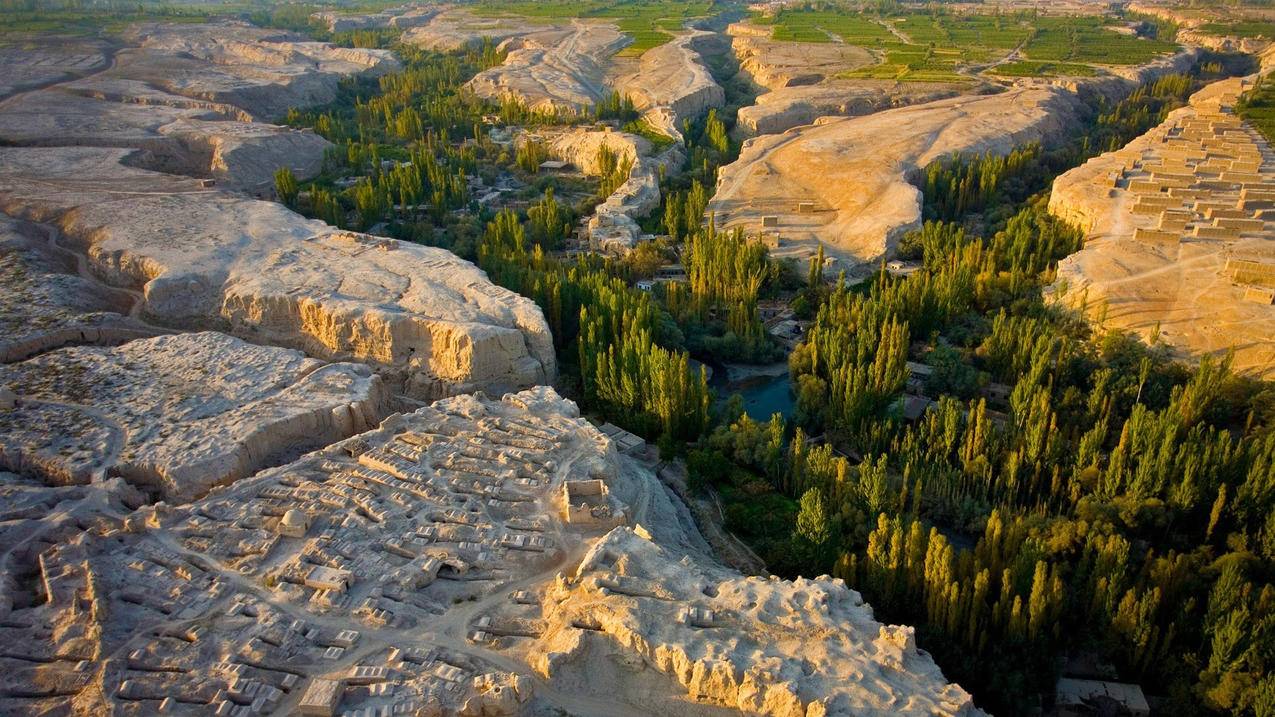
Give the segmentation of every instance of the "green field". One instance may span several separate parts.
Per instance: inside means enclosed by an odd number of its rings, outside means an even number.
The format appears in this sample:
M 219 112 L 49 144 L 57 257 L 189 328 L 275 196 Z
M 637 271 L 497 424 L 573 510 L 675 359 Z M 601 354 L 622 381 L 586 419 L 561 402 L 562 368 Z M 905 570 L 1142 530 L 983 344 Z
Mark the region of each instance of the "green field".
M 1027 60 L 1009 62 L 989 70 L 991 74 L 1010 77 L 1048 77 L 1071 76 L 1092 76 L 1096 74 L 1096 70 L 1089 65 L 1074 63 Z
M 510 2 L 499 0 L 482 0 L 473 7 L 475 14 L 493 16 L 516 16 L 554 20 L 565 20 L 575 18 L 604 18 L 613 20 L 622 32 L 634 38 L 634 42 L 619 54 L 623 56 L 635 56 L 669 41 L 688 21 L 713 14 L 715 4 L 714 0 L 514 0 Z
M 942 15 L 938 16 L 910 15 L 900 19 L 894 23 L 895 27 L 912 39 L 914 43 L 924 45 L 933 44 L 939 47 L 960 48 L 968 54 L 1003 54 L 995 51 L 1009 51 L 1018 46 L 1030 36 L 1030 29 L 1027 24 L 1006 16 L 973 15 L 967 16 Z
M 1046 61 L 1061 61 L 1077 63 L 1120 65 L 1141 64 L 1173 51 L 1178 47 L 1175 43 L 1123 35 L 1106 27 L 1107 22 L 1103 17 L 1041 17 L 1033 22 L 1036 32 L 1023 51 L 1028 59 Z
M 782 11 L 772 22 L 774 29 L 772 35 L 775 40 L 805 42 L 833 42 L 835 36 L 846 43 L 866 47 L 877 47 L 896 39 L 887 28 L 867 17 L 835 11 L 802 11 Z
M 1006 64 L 989 73 L 1002 76 L 1075 76 L 1096 74 L 1090 64 L 1141 64 L 1177 48 L 1171 43 L 1125 35 L 1108 27 L 1109 19 L 1097 17 L 1042 17 L 1025 14 L 957 14 L 929 11 L 882 17 L 852 11 L 802 9 L 781 11 L 772 18 L 754 12 L 753 23 L 771 26 L 773 40 L 822 43 L 840 41 L 878 52 L 881 63 L 843 74 L 847 77 L 940 82 L 969 81 L 963 69 L 998 60 L 1019 47 L 1026 59 Z
M 1240 21 L 1231 23 L 1209 23 L 1198 27 L 1201 32 L 1212 35 L 1275 39 L 1275 22 L 1253 21 Z

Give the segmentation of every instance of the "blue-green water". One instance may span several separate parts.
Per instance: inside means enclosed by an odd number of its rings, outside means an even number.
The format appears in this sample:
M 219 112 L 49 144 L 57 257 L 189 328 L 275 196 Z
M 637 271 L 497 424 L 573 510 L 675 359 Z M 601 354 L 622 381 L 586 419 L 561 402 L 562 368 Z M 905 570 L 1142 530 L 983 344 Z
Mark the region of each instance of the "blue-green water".
M 721 401 L 726 401 L 733 393 L 739 393 L 743 397 L 745 410 L 749 416 L 758 421 L 767 421 L 776 412 L 781 414 L 786 419 L 792 418 L 795 406 L 795 399 L 791 390 L 790 375 L 786 372 L 778 376 L 764 376 L 754 377 L 738 382 L 729 382 L 725 380 L 726 370 L 717 369 L 710 383 Z

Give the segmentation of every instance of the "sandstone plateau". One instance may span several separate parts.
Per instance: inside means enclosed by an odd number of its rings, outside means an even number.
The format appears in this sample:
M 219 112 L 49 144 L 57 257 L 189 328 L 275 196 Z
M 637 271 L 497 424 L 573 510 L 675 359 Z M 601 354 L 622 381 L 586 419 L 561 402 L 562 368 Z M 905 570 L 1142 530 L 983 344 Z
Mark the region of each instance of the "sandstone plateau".
M 586 175 L 596 176 L 602 173 L 600 158 L 604 148 L 616 156 L 621 163 L 630 165 L 628 178 L 596 208 L 587 225 L 588 236 L 600 248 L 621 253 L 633 247 L 642 235 L 638 220 L 660 207 L 660 178 L 662 174 L 676 172 L 686 160 L 681 145 L 675 144 L 653 157 L 651 143 L 643 137 L 627 133 L 581 129 L 570 129 L 565 131 L 549 133 L 546 147 L 550 154 L 577 167 Z
M 336 230 L 322 222 L 305 219 L 274 202 L 256 200 L 124 164 L 129 151 L 91 148 L 0 148 L 0 210 L 60 227 L 66 243 L 84 255 L 92 273 L 110 285 L 140 291 L 141 315 L 153 323 L 174 328 L 209 328 L 302 350 L 322 359 L 367 361 L 381 368 L 397 391 L 429 398 L 479 388 L 525 386 L 551 379 L 555 371 L 551 340 L 541 312 L 531 301 L 490 283 L 482 271 L 444 250 Z
M 619 78 L 615 83 L 618 91 L 632 99 L 636 108 L 641 111 L 652 125 L 672 137 L 681 139 L 681 121 L 696 117 L 712 108 L 720 108 L 725 102 L 724 91 L 712 76 L 696 46 L 712 37 L 711 33 L 695 30 L 691 30 L 669 42 L 644 52 L 640 58 L 636 70 Z
M 402 41 L 428 49 L 445 52 L 481 47 L 485 41 L 497 45 L 509 38 L 528 33 L 546 30 L 550 26 L 521 17 L 480 17 L 463 8 L 445 7 L 425 24 L 408 29 L 404 34 Z
M 467 84 L 478 96 L 493 99 L 513 98 L 534 111 L 588 111 L 607 94 L 604 78 L 611 56 L 631 42 L 631 38 L 619 32 L 614 25 L 574 20 L 571 25 L 527 33 L 503 41 L 499 47 L 508 53 L 502 64 L 479 73 Z
M 0 656 L 0 710 L 27 712 L 65 708 L 135 715 L 253 703 L 260 712 L 293 713 L 332 691 L 342 709 L 424 710 L 424 714 L 511 715 L 563 709 L 576 714 L 640 715 L 658 709 L 681 715 L 979 715 L 964 690 L 948 683 L 905 628 L 879 624 L 856 593 L 828 577 L 794 582 L 744 577 L 710 562 L 699 541 L 685 534 L 676 501 L 646 468 L 616 454 L 611 442 L 550 389 L 540 387 L 495 401 L 460 395 L 388 420 L 374 430 L 220 489 L 189 505 L 145 507 L 121 518 L 100 517 L 101 529 L 82 532 L 41 552 L 34 570 L 46 597 L 33 603 L 25 592 L 30 577 L 16 573 L 1 583 L 0 638 L 14 647 Z M 563 495 L 596 497 L 593 514 L 567 509 Z M 641 527 L 606 528 L 616 520 Z
M 1275 368 L 1275 233 L 1267 203 L 1275 201 L 1275 157 L 1264 137 L 1234 115 L 1233 105 L 1247 81 L 1236 79 L 1215 83 L 1193 95 L 1189 105 L 1171 113 L 1166 121 L 1119 150 L 1099 156 L 1059 177 L 1053 185 L 1049 210 L 1087 231 L 1085 248 L 1059 263 L 1057 289 L 1062 300 L 1083 308 L 1112 327 L 1132 331 L 1146 339 L 1160 341 L 1184 357 L 1224 353 L 1233 347 L 1235 369 L 1268 377 Z
M 773 233 L 781 239 L 776 255 L 808 255 L 821 241 L 832 254 L 851 264 L 873 262 L 890 250 L 903 233 L 920 226 L 922 193 L 911 182 L 917 172 L 931 163 L 954 153 L 1006 153 L 1027 143 L 1061 135 L 1073 121 L 1080 103 L 1074 94 L 1054 87 L 1019 87 L 994 95 L 950 98 L 855 118 L 823 118 L 811 125 L 745 141 L 738 161 L 720 170 L 716 194 L 708 206 L 721 227 L 740 227 L 751 234 Z
M 114 50 L 110 58 L 72 80 L 17 94 L 0 103 L 0 139 L 19 145 L 76 145 L 126 147 L 144 150 L 144 161 L 154 168 L 186 175 L 212 178 L 233 187 L 255 191 L 270 190 L 273 170 L 288 165 L 302 178 L 315 174 L 328 143 L 317 135 L 259 122 L 280 117 L 291 107 L 304 107 L 332 101 L 340 78 L 356 73 L 379 73 L 398 66 L 388 51 L 338 48 L 236 23 L 184 27 L 144 26 L 127 33 L 128 47 Z
M 132 318 L 170 329 L 217 329 L 251 340 L 299 349 L 325 360 L 370 362 L 385 374 L 395 392 L 428 398 L 481 388 L 510 389 L 551 380 L 555 373 L 551 341 L 542 315 L 532 302 L 491 284 L 482 272 L 446 251 L 338 231 L 320 222 L 307 220 L 277 204 L 245 197 L 241 190 L 270 191 L 274 169 L 287 164 L 303 177 L 316 172 L 328 143 L 316 135 L 258 122 L 255 118 L 332 99 L 339 79 L 355 72 L 379 73 L 398 65 L 387 51 L 336 48 L 237 23 L 187 26 L 145 26 L 126 34 L 136 46 L 116 51 L 113 62 L 98 73 L 12 96 L 0 104 L 0 136 L 20 146 L 0 149 L 0 211 L 47 225 L 48 247 L 108 287 L 134 293 Z
M 367 428 L 383 412 L 386 399 L 379 378 L 360 364 L 327 364 L 290 350 L 255 346 L 211 331 L 131 341 L 118 348 L 76 347 L 61 349 L 19 363 L 0 366 L 0 385 L 16 396 L 17 407 L 0 412 L 0 468 L 43 477 L 52 484 L 88 483 L 108 475 L 120 475 L 173 501 L 203 495 L 210 487 L 251 474 L 279 451 L 326 444 Z
M 779 41 L 770 38 L 770 28 L 735 22 L 727 28 L 733 52 L 739 63 L 739 74 L 760 90 L 755 103 L 739 109 L 735 134 L 739 139 L 782 132 L 797 126 L 809 124 L 824 116 L 858 116 L 891 108 L 949 97 L 969 87 L 957 84 L 842 78 L 842 73 L 877 63 L 877 57 L 864 48 L 836 42 L 822 43 Z
M 22 63 L 1 67 L 0 146 L 0 330 L 0 642 L 0 714 L 230 714 L 617 715 L 971 716 L 982 714 L 916 645 L 911 628 L 883 624 L 841 580 L 752 578 L 720 565 L 682 500 L 549 387 L 556 374 L 553 341 L 541 311 L 447 251 L 330 227 L 260 198 L 283 163 L 304 175 L 318 170 L 324 139 L 266 123 L 288 107 L 326 103 L 342 77 L 394 67 L 387 53 L 344 49 L 235 24 L 136 27 L 119 47 L 89 48 L 38 71 Z M 628 40 L 609 25 L 577 23 L 566 28 L 520 26 L 506 35 L 510 61 L 475 80 L 475 90 L 559 106 L 589 107 L 616 81 L 610 56 Z M 633 168 L 592 219 L 589 230 L 626 247 L 641 233 L 634 219 L 658 207 L 660 174 L 683 164 L 681 143 L 656 156 L 647 139 L 624 132 L 576 128 L 541 133 L 551 153 L 594 175 L 604 146 Z M 627 80 L 650 122 L 670 125 L 723 100 L 699 53 L 700 32 L 690 31 L 643 57 Z M 461 13 L 402 7 L 364 16 L 321 17 L 334 28 L 405 26 L 423 43 Z M 453 37 L 461 46 L 511 29 L 498 19 Z

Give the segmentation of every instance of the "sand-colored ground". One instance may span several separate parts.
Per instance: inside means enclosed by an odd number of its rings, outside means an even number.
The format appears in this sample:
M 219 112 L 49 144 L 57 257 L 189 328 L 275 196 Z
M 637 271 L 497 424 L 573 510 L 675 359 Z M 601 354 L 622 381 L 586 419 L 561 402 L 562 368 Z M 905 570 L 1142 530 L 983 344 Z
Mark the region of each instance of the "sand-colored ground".
M 323 359 L 368 361 L 383 369 L 397 389 L 423 398 L 486 387 L 499 390 L 551 380 L 555 373 L 552 343 L 542 313 L 531 301 L 490 283 L 482 271 L 445 250 L 335 230 L 322 222 L 303 218 L 279 204 L 200 187 L 199 183 L 120 164 L 129 151 L 91 148 L 0 148 L 0 209 L 17 216 L 58 225 L 68 244 L 84 254 L 93 274 L 111 285 L 142 291 L 142 316 L 155 323 L 176 328 L 213 328 L 302 350 Z
M 0 713 L 81 710 L 140 716 L 176 709 L 212 711 L 247 699 L 260 713 L 295 714 L 328 688 L 336 711 L 502 716 L 562 713 L 631 717 L 656 713 L 704 717 L 712 715 L 974 717 L 981 714 L 916 645 L 910 628 L 879 624 L 857 593 L 831 578 L 792 581 L 743 577 L 714 563 L 680 507 L 646 467 L 617 455 L 613 443 L 551 389 L 540 388 L 492 400 L 461 395 L 385 421 L 379 428 L 217 490 L 190 505 L 146 507 L 126 515 L 115 507 L 125 493 L 62 496 L 63 511 L 91 517 L 99 528 L 78 534 L 31 520 L 25 526 L 50 540 L 34 557 L 7 551 L 0 578 L 0 639 L 12 647 L 0 654 Z M 33 493 L 6 473 L 0 486 Z
M 587 175 L 598 176 L 603 170 L 599 160 L 604 147 L 622 162 L 632 164 L 627 179 L 596 207 L 587 224 L 588 237 L 598 248 L 608 252 L 623 253 L 632 248 L 644 234 L 636 221 L 658 209 L 660 202 L 660 177 L 678 171 L 686 159 L 682 145 L 674 144 L 655 156 L 650 142 L 643 137 L 623 132 L 574 128 L 561 131 L 541 132 L 547 149 L 552 156 L 568 162 Z
M 446 52 L 477 47 L 488 41 L 497 46 L 506 39 L 552 28 L 549 24 L 521 17 L 477 17 L 464 8 L 447 7 L 430 19 L 426 24 L 408 29 L 403 36 L 402 41 L 428 49 Z
M 802 259 L 813 254 L 820 242 L 836 260 L 828 269 L 864 274 L 902 235 L 920 225 L 922 196 L 914 183 L 927 165 L 953 154 L 1007 153 L 1030 142 L 1061 142 L 1076 125 L 1082 94 L 1099 94 L 1114 102 L 1141 84 L 1165 74 L 1183 71 L 1193 63 L 1199 51 L 1188 49 L 1143 65 L 1119 69 L 1095 78 L 1017 82 L 1000 93 L 984 94 L 992 88 L 965 87 L 977 93 L 922 102 L 929 93 L 942 96 L 956 90 L 953 86 L 913 84 L 901 95 L 883 86 L 872 88 L 870 81 L 826 80 L 807 89 L 800 86 L 770 93 L 810 94 L 811 102 L 782 102 L 774 113 L 753 109 L 767 107 L 768 95 L 762 94 L 754 108 L 741 109 L 741 124 L 781 120 L 777 128 L 830 108 L 822 103 L 836 99 L 847 112 L 871 111 L 884 103 L 919 103 L 855 117 L 821 116 L 806 125 L 746 140 L 738 161 L 719 170 L 717 193 L 708 206 L 723 227 L 741 227 L 752 236 L 766 236 L 774 254 Z M 757 39 L 742 34 L 741 40 L 753 43 Z
M 735 134 L 740 139 L 779 132 L 814 122 L 817 118 L 827 116 L 856 116 L 970 92 L 972 84 L 921 82 L 844 78 L 844 73 L 877 63 L 880 59 L 867 49 L 839 42 L 815 43 L 772 40 L 769 35 L 770 28 L 744 22 L 731 24 L 727 29 L 742 75 L 761 90 L 754 104 L 739 109 Z
M 1184 358 L 1235 350 L 1234 368 L 1264 377 L 1275 372 L 1275 279 L 1275 231 L 1268 205 L 1275 208 L 1275 155 L 1261 135 L 1233 115 L 1233 103 L 1245 84 L 1239 79 L 1212 84 L 1192 97 L 1190 105 L 1173 112 L 1165 122 L 1118 151 L 1102 155 L 1056 179 L 1049 209 L 1087 230 L 1085 249 L 1060 263 L 1058 290 L 1068 303 L 1082 307 L 1109 326 L 1163 342 Z
M 742 139 L 759 135 L 776 134 L 798 126 L 811 124 L 821 117 L 834 116 L 859 116 L 889 109 L 951 97 L 960 93 L 960 88 L 949 84 L 912 82 L 902 83 L 889 80 L 854 79 L 832 79 L 815 84 L 783 87 L 759 95 L 754 104 L 743 107 L 738 112 L 735 136 Z
M 712 76 L 696 46 L 711 39 L 712 34 L 704 31 L 690 30 L 671 41 L 643 53 L 635 69 L 619 78 L 614 84 L 618 91 L 632 99 L 636 108 L 643 113 L 653 125 L 673 137 L 680 137 L 682 121 L 696 117 L 711 108 L 720 108 L 724 103 L 724 91 Z
M 909 180 L 921 168 L 953 153 L 1007 152 L 1024 144 L 1062 135 L 1073 120 L 1078 101 L 1074 94 L 1061 89 L 1043 86 L 1014 88 L 998 95 L 953 98 L 852 118 L 824 118 L 815 124 L 747 141 L 738 160 L 720 171 L 716 193 L 708 208 L 722 227 L 740 227 L 752 235 L 777 234 L 780 240 L 776 255 L 804 256 L 813 253 L 819 242 L 849 266 L 877 261 L 907 231 L 920 225 L 921 193 Z
M 250 475 L 270 459 L 333 442 L 369 428 L 383 411 L 387 399 L 379 378 L 360 364 L 326 364 L 291 350 L 255 346 L 220 333 L 187 333 L 133 341 L 117 348 L 73 347 L 49 352 L 20 363 L 0 365 L 0 386 L 16 395 L 17 407 L 0 412 L 0 468 L 40 477 L 53 485 L 97 482 L 107 475 L 118 475 L 165 498 L 180 501 L 204 494 L 210 487 Z
M 0 99 L 12 94 L 99 71 L 110 63 L 114 48 L 105 41 L 76 37 L 63 37 L 17 34 L 0 39 L 0 67 L 5 68 L 0 74 Z
M 496 99 L 512 96 L 533 110 L 557 110 L 588 111 L 606 95 L 607 88 L 604 81 L 610 59 L 614 54 L 631 42 L 631 38 L 621 33 L 611 24 L 579 20 L 574 20 L 570 25 L 517 36 L 504 41 L 500 46 L 509 52 L 504 63 L 479 73 L 467 84 L 478 96 Z
M 357 73 L 379 73 L 398 65 L 387 51 L 339 48 L 237 23 L 226 22 L 208 25 L 140 27 L 124 34 L 129 47 L 111 49 L 110 57 L 58 82 L 13 95 L 0 102 L 0 140 L 19 145 L 76 145 L 144 148 L 134 161 L 164 171 L 214 179 L 232 187 L 260 193 L 270 191 L 274 169 L 287 165 L 301 178 L 317 174 L 327 142 L 319 136 L 253 120 L 279 118 L 291 107 L 304 107 L 332 101 L 341 78 Z M 15 63 L 0 70 L 0 86 L 19 83 L 27 64 Z
M 83 343 L 107 345 L 152 335 L 153 329 L 129 316 L 135 299 L 125 292 L 115 291 L 78 275 L 76 256 L 55 246 L 44 228 L 0 214 L 0 284 L 5 288 L 0 294 L 0 364 L 22 360 L 62 345 Z
M 547 326 L 533 302 L 491 285 L 482 272 L 446 251 L 336 231 L 322 222 L 309 221 L 274 202 L 252 200 L 236 189 L 271 194 L 275 169 L 288 165 L 303 177 L 316 172 L 327 142 L 315 135 L 252 121 L 292 104 L 303 106 L 331 99 L 340 78 L 359 72 L 379 73 L 397 64 L 387 52 L 333 47 L 235 23 L 211 25 L 146 26 L 124 33 L 134 46 L 116 51 L 112 64 L 94 74 L 9 97 L 0 104 L 0 136 L 23 146 L 0 149 L 0 205 L 12 216 L 50 225 L 37 230 L 78 276 L 98 290 L 121 289 L 132 294 L 129 321 L 150 323 L 143 328 L 224 330 L 247 339 L 301 349 L 320 359 L 369 361 L 385 373 L 395 391 L 428 398 L 481 388 L 502 390 L 532 385 L 554 377 L 554 358 Z M 108 343 L 122 338 L 114 330 L 76 338 L 66 330 L 38 333 L 12 346 L 16 357 L 62 343 Z M 42 269 L 28 270 L 34 285 L 48 282 Z

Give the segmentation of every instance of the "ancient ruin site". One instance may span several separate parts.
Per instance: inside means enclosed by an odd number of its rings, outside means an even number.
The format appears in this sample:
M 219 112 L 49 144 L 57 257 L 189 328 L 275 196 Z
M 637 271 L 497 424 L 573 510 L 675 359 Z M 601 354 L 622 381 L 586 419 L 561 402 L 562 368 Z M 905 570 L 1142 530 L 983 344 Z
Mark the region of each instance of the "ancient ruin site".
M 1056 179 L 1050 201 L 1051 210 L 1088 231 L 1085 249 L 1061 262 L 1059 276 L 1069 300 L 1090 304 L 1114 325 L 1147 334 L 1154 331 L 1169 345 L 1189 354 L 1235 352 L 1235 366 L 1265 375 L 1275 369 L 1275 289 L 1272 236 L 1275 204 L 1275 157 L 1264 137 L 1234 114 L 1236 102 L 1247 86 L 1244 79 L 1215 83 L 1192 95 L 1187 106 L 1173 112 L 1165 122 L 1118 151 L 1102 155 Z
M 1275 204 L 1275 13 L 1260 4 L 1147 2 L 870 3 L 859 0 L 530 0 L 231 2 L 0 0 L 0 715 L 561 717 L 766 715 L 776 717 L 1275 716 Z

